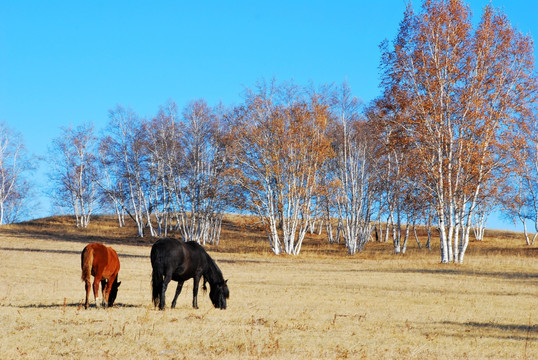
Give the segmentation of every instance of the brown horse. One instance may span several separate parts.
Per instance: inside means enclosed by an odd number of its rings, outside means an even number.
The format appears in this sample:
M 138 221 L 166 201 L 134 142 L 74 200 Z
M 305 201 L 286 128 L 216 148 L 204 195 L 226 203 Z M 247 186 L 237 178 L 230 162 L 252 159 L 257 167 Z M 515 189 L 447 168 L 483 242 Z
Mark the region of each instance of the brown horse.
M 91 243 L 84 248 L 81 254 L 81 259 L 82 279 L 85 283 L 86 296 L 85 303 L 86 310 L 89 304 L 89 296 L 91 284 L 90 274 L 94 276 L 93 290 L 96 306 L 100 307 L 99 298 L 99 283 L 101 283 L 103 296 L 102 305 L 112 307 L 117 295 L 117 292 L 121 282 L 118 282 L 118 273 L 120 268 L 120 264 L 118 256 L 115 250 L 100 243 Z

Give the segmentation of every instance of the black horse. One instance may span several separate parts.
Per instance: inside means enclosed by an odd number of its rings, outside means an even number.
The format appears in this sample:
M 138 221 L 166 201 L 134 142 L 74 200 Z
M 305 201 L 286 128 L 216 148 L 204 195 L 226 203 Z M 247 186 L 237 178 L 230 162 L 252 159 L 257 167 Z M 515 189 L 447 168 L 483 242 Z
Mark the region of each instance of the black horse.
M 221 309 L 226 309 L 226 300 L 229 296 L 229 291 L 227 285 L 218 266 L 201 245 L 193 241 L 187 242 L 180 241 L 172 238 L 163 238 L 154 243 L 151 250 L 152 278 L 152 297 L 154 305 L 158 305 L 160 310 L 163 310 L 165 306 L 165 294 L 168 285 L 171 280 L 177 281 L 178 285 L 175 294 L 171 307 L 174 308 L 178 297 L 182 289 L 183 283 L 192 277 L 194 281 L 193 292 L 193 308 L 198 309 L 197 298 L 199 283 L 202 275 L 204 279 L 203 286 L 203 290 L 206 290 L 206 282 L 210 283 L 210 291 L 209 296 L 214 306 Z

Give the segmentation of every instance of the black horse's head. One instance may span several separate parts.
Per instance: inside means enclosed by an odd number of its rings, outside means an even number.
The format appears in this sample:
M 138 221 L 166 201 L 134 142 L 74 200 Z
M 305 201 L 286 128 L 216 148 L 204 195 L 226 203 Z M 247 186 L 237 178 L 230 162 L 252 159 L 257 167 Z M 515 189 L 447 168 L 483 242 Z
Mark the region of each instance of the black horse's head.
M 108 300 L 108 307 L 112 307 L 117 296 L 119 285 L 120 287 L 121 282 L 118 281 L 117 278 L 116 278 L 112 285 L 109 295 Z
M 226 301 L 229 297 L 229 290 L 227 286 L 227 279 L 225 281 L 211 285 L 209 296 L 215 308 L 226 309 Z

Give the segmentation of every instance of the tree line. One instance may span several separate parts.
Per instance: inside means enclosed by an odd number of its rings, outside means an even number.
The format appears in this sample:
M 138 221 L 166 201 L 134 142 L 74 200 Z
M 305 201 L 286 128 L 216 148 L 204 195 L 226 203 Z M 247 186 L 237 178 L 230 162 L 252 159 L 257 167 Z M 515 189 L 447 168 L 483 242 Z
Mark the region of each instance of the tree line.
M 372 228 L 370 222 L 374 191 L 370 183 L 372 164 L 366 128 L 368 123 L 362 114 L 358 99 L 352 96 L 349 88 L 345 83 L 336 90 L 326 86 L 319 89 L 304 88 L 294 84 L 261 81 L 254 89 L 247 91 L 243 104 L 226 110 L 223 106 L 211 107 L 203 100 L 192 101 L 181 112 L 174 102 L 167 103 L 150 119 L 140 117 L 132 110 L 119 106 L 109 112 L 109 124 L 100 136 L 96 136 L 92 124 L 87 124 L 74 128 L 65 128 L 53 144 L 50 176 L 57 204 L 75 213 L 77 226 L 86 227 L 95 208 L 114 210 L 120 227 L 128 216 L 137 223 L 139 236 L 166 236 L 169 231 L 179 231 L 183 239 L 212 244 L 218 243 L 223 214 L 228 211 L 239 211 L 258 215 L 274 253 L 299 254 L 307 231 L 323 220 L 332 241 L 344 240 L 351 254 L 360 250 L 369 239 Z
M 431 248 L 432 235 L 439 235 L 441 262 L 462 262 L 472 233 L 481 240 L 487 214 L 497 207 L 523 222 L 528 245 L 535 241 L 527 232 L 526 221 L 533 221 L 538 233 L 538 159 L 536 108 L 536 79 L 532 38 L 517 31 L 502 12 L 488 5 L 474 28 L 470 8 L 462 1 L 426 0 L 417 14 L 409 4 L 394 40 L 381 43 L 381 95 L 369 104 L 362 104 L 346 84 L 302 87 L 292 82 L 261 81 L 246 92 L 239 106 L 210 106 L 203 100 L 193 101 L 180 110 L 174 102 L 166 103 L 152 118 L 142 118 L 132 110 L 119 106 L 110 111 L 108 127 L 98 136 L 91 124 L 65 129 L 53 143 L 50 177 L 56 202 L 76 214 L 77 226 L 85 227 L 96 209 L 113 211 L 122 227 L 127 217 L 136 222 L 139 236 L 160 236 L 177 230 L 185 240 L 218 244 L 223 213 L 235 211 L 258 215 L 273 253 L 299 254 L 307 232 L 325 230 L 329 242 L 344 242 L 350 255 L 362 250 L 368 240 L 393 241 L 395 253 L 404 253 L 411 235 L 421 247 L 415 225 L 424 224 L 428 230 L 427 248 Z

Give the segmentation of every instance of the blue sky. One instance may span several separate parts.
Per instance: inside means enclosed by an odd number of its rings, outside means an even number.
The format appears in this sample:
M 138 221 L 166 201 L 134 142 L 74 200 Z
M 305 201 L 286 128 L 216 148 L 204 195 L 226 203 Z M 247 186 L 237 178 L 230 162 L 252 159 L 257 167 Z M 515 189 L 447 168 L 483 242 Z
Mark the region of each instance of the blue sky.
M 98 131 L 108 122 L 108 110 L 119 104 L 130 107 L 141 116 L 153 116 L 164 103 L 171 99 L 181 107 L 193 99 L 204 98 L 210 105 L 222 101 L 226 106 L 240 103 L 244 89 L 253 86 L 257 80 L 275 77 L 279 81 L 292 80 L 303 85 L 348 82 L 356 96 L 367 102 L 379 95 L 379 43 L 385 39 L 393 40 L 406 5 L 406 0 L 372 1 L 186 1 L 14 1 L 0 0 L 0 120 L 23 134 L 29 153 L 44 157 L 53 139 L 59 135 L 61 127 L 92 122 Z M 538 33 L 538 2 L 534 0 L 467 0 L 477 21 L 488 2 L 504 10 L 515 27 L 534 36 Z M 512 225 L 492 217 L 488 227 L 512 229 Z M 52 212 L 44 198 L 42 207 L 34 216 L 45 216 Z M 45 180 L 43 165 L 36 177 L 37 185 L 44 188 Z M 414 5 L 417 10 L 421 1 L 415 0 Z

